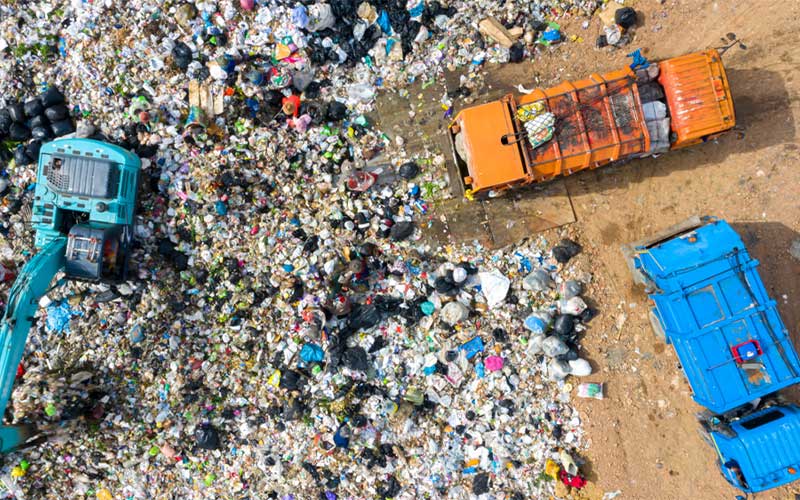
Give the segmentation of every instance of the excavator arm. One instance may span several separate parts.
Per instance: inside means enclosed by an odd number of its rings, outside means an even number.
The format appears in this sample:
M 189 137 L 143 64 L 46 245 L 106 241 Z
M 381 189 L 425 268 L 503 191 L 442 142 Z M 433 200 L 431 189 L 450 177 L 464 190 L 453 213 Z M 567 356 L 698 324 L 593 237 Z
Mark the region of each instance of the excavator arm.
M 4 414 L 12 392 L 18 366 L 21 361 L 27 339 L 38 305 L 39 300 L 48 290 L 53 277 L 65 267 L 66 237 L 57 237 L 48 243 L 23 267 L 9 293 L 6 310 L 0 325 L 0 417 Z M 7 452 L 24 444 L 33 433 L 33 429 L 28 426 L 0 426 L 0 453 Z

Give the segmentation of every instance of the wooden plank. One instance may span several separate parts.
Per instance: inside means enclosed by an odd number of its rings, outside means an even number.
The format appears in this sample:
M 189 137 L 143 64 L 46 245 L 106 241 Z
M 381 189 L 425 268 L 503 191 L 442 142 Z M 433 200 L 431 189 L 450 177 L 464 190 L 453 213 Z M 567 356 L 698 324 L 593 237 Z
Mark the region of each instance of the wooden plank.
M 511 33 L 496 19 L 492 17 L 483 19 L 479 23 L 479 32 L 482 34 L 491 38 L 504 47 L 509 48 L 514 44 L 515 39 Z

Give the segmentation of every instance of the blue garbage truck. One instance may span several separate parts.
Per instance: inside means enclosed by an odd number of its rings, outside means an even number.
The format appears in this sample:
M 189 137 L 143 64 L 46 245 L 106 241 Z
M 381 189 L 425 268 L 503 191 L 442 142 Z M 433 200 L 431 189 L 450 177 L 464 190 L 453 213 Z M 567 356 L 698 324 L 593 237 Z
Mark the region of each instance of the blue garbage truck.
M 800 382 L 800 360 L 774 301 L 768 295 L 757 269 L 759 262 L 751 257 L 736 231 L 724 220 L 709 216 L 692 218 L 643 240 L 624 245 L 622 250 L 635 282 L 644 286 L 652 305 L 648 316 L 656 336 L 673 346 L 693 393 L 693 399 L 707 410 L 699 414 L 701 435 L 717 452 L 720 470 L 730 484 L 748 493 L 754 493 L 787 484 L 800 478 L 800 407 L 784 401 L 778 392 Z

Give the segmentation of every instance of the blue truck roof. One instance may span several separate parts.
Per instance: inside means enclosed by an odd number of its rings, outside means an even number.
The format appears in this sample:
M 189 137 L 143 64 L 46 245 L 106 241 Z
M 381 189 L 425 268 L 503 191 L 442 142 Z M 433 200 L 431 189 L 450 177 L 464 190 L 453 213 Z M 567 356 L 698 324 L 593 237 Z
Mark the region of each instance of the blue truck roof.
M 730 423 L 736 437 L 727 437 L 718 432 L 711 432 L 720 458 L 722 473 L 731 484 L 748 492 L 754 493 L 779 486 L 800 479 L 800 409 L 795 404 L 776 407 L 770 407 L 751 414 L 746 417 Z M 735 471 L 739 469 L 740 475 Z
M 800 361 L 777 310 L 775 301 L 770 299 L 757 271 L 758 261 L 750 257 L 741 239 L 727 222 L 713 218 L 702 218 L 697 227 L 691 227 L 678 234 L 650 244 L 635 244 L 634 265 L 655 285 L 650 295 L 655 305 L 653 311 L 661 324 L 667 341 L 673 344 L 692 389 L 695 401 L 715 413 L 722 414 L 781 389 L 800 382 Z

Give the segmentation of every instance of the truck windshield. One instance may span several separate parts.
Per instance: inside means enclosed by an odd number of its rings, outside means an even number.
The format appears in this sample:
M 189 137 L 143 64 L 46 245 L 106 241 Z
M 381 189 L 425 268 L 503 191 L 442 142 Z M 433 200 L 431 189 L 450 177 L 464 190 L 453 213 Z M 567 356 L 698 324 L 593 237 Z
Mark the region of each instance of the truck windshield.
M 784 416 L 782 412 L 776 409 L 769 412 L 763 414 L 759 416 L 741 423 L 742 427 L 748 430 L 752 430 L 764 425 L 778 420 Z

